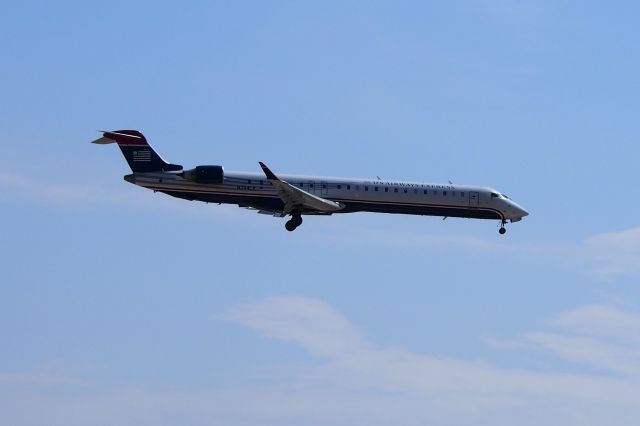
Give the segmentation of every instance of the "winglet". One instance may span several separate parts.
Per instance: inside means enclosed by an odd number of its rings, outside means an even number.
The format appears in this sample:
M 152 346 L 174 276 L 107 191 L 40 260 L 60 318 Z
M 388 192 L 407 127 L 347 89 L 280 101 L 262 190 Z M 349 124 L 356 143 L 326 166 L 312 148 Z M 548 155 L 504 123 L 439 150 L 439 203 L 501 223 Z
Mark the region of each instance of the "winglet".
M 260 165 L 268 180 L 279 180 L 277 176 L 263 163 L 261 162 L 259 162 L 259 166 Z

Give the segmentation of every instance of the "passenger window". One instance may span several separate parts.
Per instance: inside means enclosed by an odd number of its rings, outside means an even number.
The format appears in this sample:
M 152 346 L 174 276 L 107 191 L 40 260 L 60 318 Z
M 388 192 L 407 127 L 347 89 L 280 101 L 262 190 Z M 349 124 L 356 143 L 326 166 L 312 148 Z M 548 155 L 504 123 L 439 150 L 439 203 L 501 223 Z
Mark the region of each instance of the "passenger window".
M 447 191 L 443 191 L 443 196 L 446 196 L 447 195 Z
M 385 187 L 385 192 L 388 192 L 388 187 Z
M 359 190 L 359 185 L 356 185 L 355 188 L 355 190 Z
M 341 189 L 341 185 L 339 183 L 337 186 L 337 189 Z
M 251 184 L 251 180 L 249 178 L 247 181 L 247 184 L 251 185 L 249 184 Z
M 418 192 L 418 190 L 416 189 L 414 189 L 414 194 L 417 194 Z
M 327 188 L 326 184 L 322 184 L 322 188 L 325 189 Z
M 314 184 L 310 184 L 309 187 L 312 188 L 314 187 Z
M 347 190 L 350 190 L 350 185 L 347 185 Z
M 365 191 L 368 191 L 368 186 L 365 186 Z
M 425 190 L 423 192 L 425 195 L 429 193 L 427 192 L 429 191 Z
M 377 192 L 378 192 L 379 188 L 377 186 L 373 188 L 375 189 L 374 190 Z
M 404 189 L 404 190 L 405 195 L 408 191 L 407 189 Z
M 394 188 L 394 193 L 397 193 L 398 192 L 398 188 Z
M 461 192 L 461 197 L 464 197 L 465 196 L 465 192 Z

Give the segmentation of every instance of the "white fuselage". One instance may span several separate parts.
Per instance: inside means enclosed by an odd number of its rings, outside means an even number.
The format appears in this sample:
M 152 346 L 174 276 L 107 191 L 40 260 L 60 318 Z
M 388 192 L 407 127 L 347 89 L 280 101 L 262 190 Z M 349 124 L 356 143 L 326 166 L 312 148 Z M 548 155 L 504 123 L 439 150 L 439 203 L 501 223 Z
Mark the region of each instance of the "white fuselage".
M 343 178 L 309 176 L 279 175 L 280 179 L 315 196 L 339 203 L 343 208 L 332 213 L 344 213 L 362 211 L 489 219 L 516 222 L 529 214 L 524 209 L 504 195 L 491 188 L 450 184 L 415 183 L 390 180 Z M 285 206 L 276 189 L 262 174 L 243 172 L 225 172 L 221 183 L 199 183 L 186 178 L 184 173 L 167 172 L 135 173 L 124 177 L 127 181 L 156 191 L 160 191 L 176 197 L 207 202 L 236 204 L 274 213 L 290 213 L 283 210 Z M 300 214 L 318 214 L 311 211 L 301 211 Z

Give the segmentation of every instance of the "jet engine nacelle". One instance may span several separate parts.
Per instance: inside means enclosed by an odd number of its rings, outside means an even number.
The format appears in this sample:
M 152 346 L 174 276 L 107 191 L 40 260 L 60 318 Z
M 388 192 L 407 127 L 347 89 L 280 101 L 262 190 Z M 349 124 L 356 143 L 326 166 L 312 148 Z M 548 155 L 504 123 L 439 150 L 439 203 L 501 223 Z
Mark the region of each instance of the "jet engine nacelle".
M 184 172 L 184 177 L 189 180 L 194 181 L 198 183 L 215 184 L 219 184 L 223 182 L 224 178 L 224 171 L 222 166 L 212 165 L 203 165 L 195 167 L 194 169 L 192 169 Z

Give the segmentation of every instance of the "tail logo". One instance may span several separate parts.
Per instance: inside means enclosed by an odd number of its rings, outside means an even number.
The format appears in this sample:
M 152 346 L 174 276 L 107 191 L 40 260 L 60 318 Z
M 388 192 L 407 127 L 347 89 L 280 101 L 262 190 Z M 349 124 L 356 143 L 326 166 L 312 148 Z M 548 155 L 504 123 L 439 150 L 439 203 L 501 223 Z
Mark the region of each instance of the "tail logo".
M 133 151 L 133 161 L 136 162 L 151 162 L 151 152 L 148 150 L 144 150 L 142 151 Z

